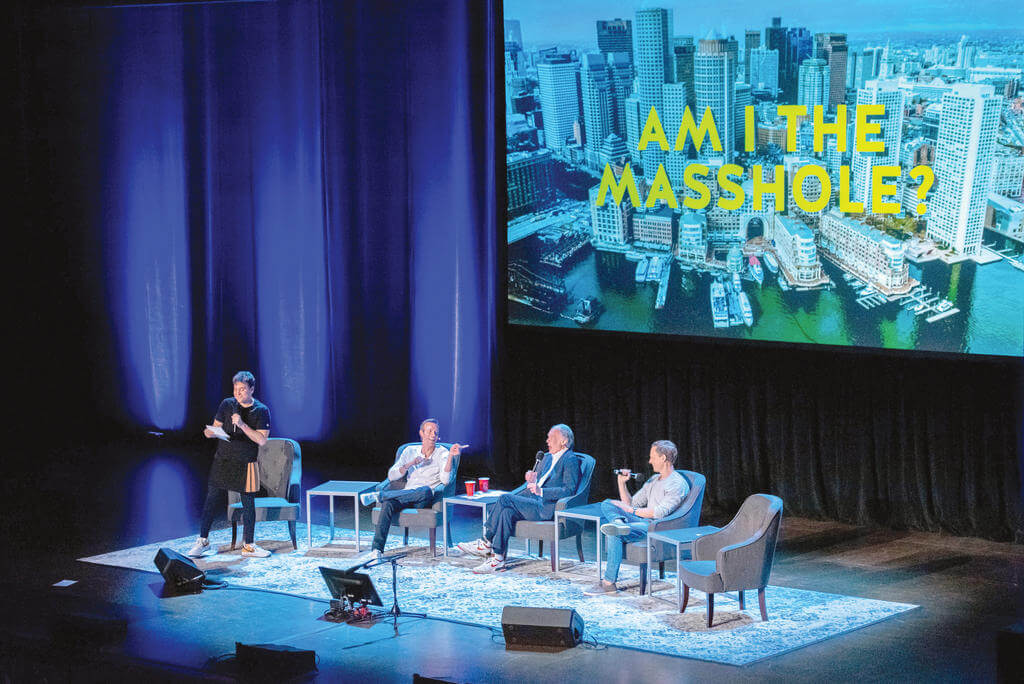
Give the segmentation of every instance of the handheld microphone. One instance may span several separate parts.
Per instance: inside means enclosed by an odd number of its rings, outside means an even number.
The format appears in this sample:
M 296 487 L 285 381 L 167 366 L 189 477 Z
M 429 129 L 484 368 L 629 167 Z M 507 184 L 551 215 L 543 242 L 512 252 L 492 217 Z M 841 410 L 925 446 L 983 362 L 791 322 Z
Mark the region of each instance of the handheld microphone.
M 642 476 L 640 473 L 632 472 L 627 476 L 631 479 L 636 480 L 640 480 Z M 623 475 L 625 469 L 614 469 L 613 472 L 616 475 Z
M 544 452 L 539 450 L 536 454 L 535 459 L 535 464 L 533 469 L 536 470 L 540 467 L 540 465 L 544 458 L 545 454 Z
M 236 413 L 240 414 L 240 404 L 237 399 L 232 398 L 233 409 L 232 414 Z M 232 420 L 232 431 L 237 433 L 237 425 Z

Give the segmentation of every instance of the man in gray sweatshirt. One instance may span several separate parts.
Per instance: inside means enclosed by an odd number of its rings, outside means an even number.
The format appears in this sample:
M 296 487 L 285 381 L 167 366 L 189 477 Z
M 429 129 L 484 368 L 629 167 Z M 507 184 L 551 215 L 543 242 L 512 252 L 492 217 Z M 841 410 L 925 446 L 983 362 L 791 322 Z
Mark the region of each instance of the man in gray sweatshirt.
M 630 476 L 629 469 L 621 469 L 618 476 L 619 500 L 607 499 L 602 504 L 602 516 L 607 521 L 599 530 L 606 535 L 607 553 L 607 563 L 603 580 L 584 592 L 588 596 L 613 594 L 619 591 L 615 583 L 626 545 L 646 538 L 649 521 L 666 517 L 676 510 L 689 492 L 689 483 L 674 469 L 678 451 L 676 445 L 667 439 L 653 442 L 648 459 L 656 473 L 632 497 L 625 486 Z

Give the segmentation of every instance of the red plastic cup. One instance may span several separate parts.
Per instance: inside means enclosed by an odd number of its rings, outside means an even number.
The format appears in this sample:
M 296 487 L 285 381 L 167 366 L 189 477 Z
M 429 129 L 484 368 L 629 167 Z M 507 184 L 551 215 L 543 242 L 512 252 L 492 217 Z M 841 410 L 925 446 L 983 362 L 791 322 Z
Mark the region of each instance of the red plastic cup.
M 479 477 L 478 480 L 478 488 L 481 493 L 486 493 L 489 488 L 489 477 Z
M 475 493 L 476 485 L 476 481 L 472 480 L 465 481 L 466 492 L 467 496 L 473 496 Z

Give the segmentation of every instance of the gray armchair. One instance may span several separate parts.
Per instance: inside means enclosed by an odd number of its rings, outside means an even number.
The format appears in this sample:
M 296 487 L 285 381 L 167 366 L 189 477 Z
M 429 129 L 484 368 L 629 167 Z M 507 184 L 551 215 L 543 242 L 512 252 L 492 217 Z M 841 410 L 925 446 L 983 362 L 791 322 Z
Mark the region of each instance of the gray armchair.
M 783 507 L 780 497 L 764 494 L 753 494 L 746 499 L 732 521 L 716 532 L 696 539 L 692 545 L 692 560 L 680 562 L 679 577 L 684 585 L 683 603 L 680 612 L 684 612 L 688 601 L 690 586 L 707 594 L 707 626 L 712 627 L 715 594 L 726 591 L 739 591 L 739 608 L 744 609 L 744 590 L 757 589 L 762 620 L 768 620 L 764 592 L 770 576 Z
M 452 474 L 451 479 L 441 492 L 435 495 L 433 504 L 429 509 L 405 508 L 399 514 L 396 524 L 404 528 L 403 543 L 407 545 L 409 536 L 409 528 L 428 530 L 432 556 L 436 557 L 436 541 L 437 529 L 442 525 L 443 517 L 442 502 L 444 497 L 454 496 L 457 488 L 458 480 L 458 471 L 461 455 L 455 457 L 452 467 Z M 400 480 L 392 481 L 386 479 L 380 484 L 381 489 L 399 489 L 405 486 L 406 477 Z M 381 509 L 378 505 L 372 512 L 372 520 L 375 526 L 380 518 Z M 421 441 L 401 445 L 396 451 L 396 461 L 405 448 L 412 445 L 420 445 Z M 441 446 L 450 449 L 452 445 L 448 443 L 437 442 Z M 450 529 L 447 538 L 451 541 Z
M 596 460 L 591 455 L 575 452 L 580 460 L 580 481 L 575 495 L 558 499 L 554 510 L 559 511 L 587 504 L 589 500 L 590 487 Z M 534 521 L 520 520 L 516 525 L 514 536 L 528 540 L 538 539 L 538 554 L 543 557 L 543 545 L 544 541 L 554 544 L 556 530 L 554 521 Z M 559 540 L 575 536 L 579 560 L 583 562 L 582 540 L 583 524 L 575 520 L 562 520 L 558 525 Z M 556 571 L 553 546 L 550 552 L 552 571 Z M 514 494 L 520 493 L 525 489 L 525 484 L 510 493 Z
M 679 507 L 667 517 L 651 522 L 648 527 L 648 531 L 659 531 L 690 528 L 699 526 L 706 481 L 705 475 L 685 470 L 676 470 L 686 480 L 690 488 Z M 624 563 L 640 566 L 640 594 L 644 594 L 647 578 L 647 548 L 648 540 L 628 543 L 623 559 Z M 664 578 L 664 562 L 671 547 L 660 542 L 655 542 L 651 549 L 651 561 L 659 563 L 660 578 Z
M 279 438 L 272 438 L 259 448 L 258 459 L 260 482 L 268 496 L 255 498 L 256 521 L 287 521 L 293 548 L 297 549 L 296 522 L 299 518 L 301 479 L 301 451 L 298 443 L 291 439 Z M 242 517 L 242 506 L 238 492 L 228 492 L 227 517 L 232 526 L 232 549 L 236 547 L 238 522 Z

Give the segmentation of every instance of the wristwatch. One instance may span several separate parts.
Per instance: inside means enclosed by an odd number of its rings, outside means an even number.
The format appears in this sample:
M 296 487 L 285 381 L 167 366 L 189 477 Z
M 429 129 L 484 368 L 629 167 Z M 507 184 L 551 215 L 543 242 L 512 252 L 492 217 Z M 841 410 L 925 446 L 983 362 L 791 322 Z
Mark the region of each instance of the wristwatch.
M 631 513 L 632 515 L 636 515 L 636 507 L 632 507 Z

